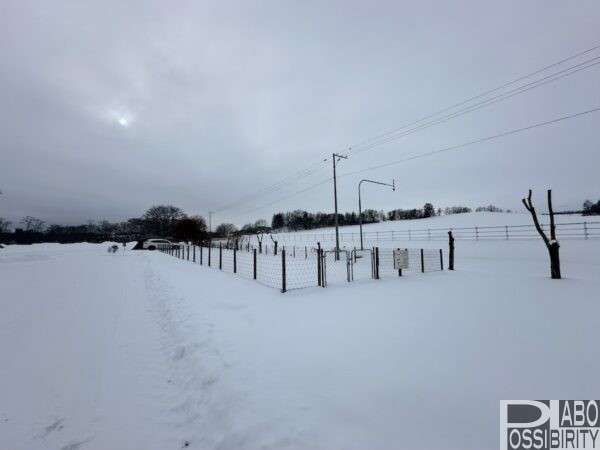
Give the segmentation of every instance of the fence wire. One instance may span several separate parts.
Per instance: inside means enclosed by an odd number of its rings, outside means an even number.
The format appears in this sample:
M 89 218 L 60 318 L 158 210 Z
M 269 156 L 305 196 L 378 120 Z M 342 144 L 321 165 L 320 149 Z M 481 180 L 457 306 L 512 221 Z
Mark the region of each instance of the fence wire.
M 275 248 L 270 248 L 272 253 L 261 253 L 249 246 L 238 250 L 225 248 L 221 245 L 209 247 L 180 244 L 159 246 L 158 250 L 180 259 L 227 273 L 234 273 L 248 279 L 255 279 L 261 284 L 284 291 L 305 288 L 339 282 L 347 282 L 363 278 L 377 278 L 399 276 L 398 270 L 394 266 L 394 249 L 386 248 L 376 248 L 365 250 L 340 250 L 338 259 L 334 250 L 321 251 L 305 246 L 280 248 L 275 255 Z M 425 272 L 441 270 L 441 250 L 421 249 L 403 249 L 407 254 L 408 266 L 403 268 L 403 274 L 407 272 Z
M 508 240 L 539 239 L 539 235 L 534 225 L 504 225 L 498 226 L 435 228 L 380 231 L 363 231 L 363 240 L 379 242 L 406 241 L 415 241 L 448 240 L 448 231 L 452 231 L 456 240 Z M 581 222 L 555 223 L 558 239 L 600 239 L 600 221 L 584 221 Z M 330 231 L 320 233 L 316 232 L 312 233 L 303 231 L 295 232 L 287 232 L 274 232 L 272 235 L 293 242 L 310 242 L 308 243 L 331 241 L 335 239 L 335 233 Z M 343 230 L 338 234 L 341 241 L 355 243 L 360 243 L 360 232 L 345 232 Z M 545 232 L 551 228 L 549 224 L 545 223 L 540 225 Z

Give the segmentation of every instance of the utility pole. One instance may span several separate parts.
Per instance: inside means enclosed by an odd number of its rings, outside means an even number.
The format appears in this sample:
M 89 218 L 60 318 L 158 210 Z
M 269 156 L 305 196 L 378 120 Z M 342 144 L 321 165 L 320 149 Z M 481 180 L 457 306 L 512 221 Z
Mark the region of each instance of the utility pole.
M 339 239 L 338 216 L 337 190 L 336 169 L 336 165 L 337 159 L 348 159 L 347 156 L 344 156 L 333 153 L 333 167 L 334 189 L 335 218 L 334 216 L 335 226 L 336 238 L 335 259 L 339 261 Z
M 395 180 L 393 180 L 392 184 L 385 183 L 366 179 L 364 179 L 359 182 L 358 188 L 359 196 L 359 220 L 360 234 L 360 238 L 361 250 L 364 250 L 363 246 L 363 242 L 362 219 L 362 215 L 361 194 L 361 183 L 365 182 L 382 185 L 387 186 L 391 186 L 394 192 L 395 190 Z

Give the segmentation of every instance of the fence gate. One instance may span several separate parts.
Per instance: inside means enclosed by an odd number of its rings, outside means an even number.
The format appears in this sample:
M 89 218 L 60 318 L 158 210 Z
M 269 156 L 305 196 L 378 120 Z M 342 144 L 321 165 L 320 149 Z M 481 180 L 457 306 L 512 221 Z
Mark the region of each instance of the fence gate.
M 350 282 L 352 279 L 352 258 L 350 254 L 347 250 L 339 250 L 339 260 L 335 259 L 336 254 L 335 250 L 323 251 L 323 285 L 325 286 L 331 282 L 339 282 L 343 281 Z
M 373 256 L 373 251 L 370 249 L 361 250 L 354 249 L 351 253 L 351 260 L 352 264 L 351 269 L 351 276 L 352 280 L 357 279 L 375 278 L 375 262 Z

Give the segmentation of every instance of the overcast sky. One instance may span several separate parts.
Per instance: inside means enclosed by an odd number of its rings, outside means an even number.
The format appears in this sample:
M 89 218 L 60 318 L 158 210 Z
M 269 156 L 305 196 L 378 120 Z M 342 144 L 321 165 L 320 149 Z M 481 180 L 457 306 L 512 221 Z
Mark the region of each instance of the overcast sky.
M 595 0 L 413 1 L 131 1 L 0 0 L 0 215 L 16 222 L 26 214 L 54 223 L 70 224 L 102 219 L 121 220 L 141 215 L 152 204 L 173 204 L 194 215 L 217 210 L 213 222 L 232 221 L 239 225 L 287 209 L 333 211 L 333 189 L 331 181 L 281 202 L 273 202 L 331 177 L 331 155 L 487 90 L 600 44 L 600 2 Z M 545 189 L 553 187 L 558 208 L 579 207 L 585 198 L 600 199 L 600 116 L 599 112 L 485 143 L 360 174 L 342 177 L 338 183 L 340 211 L 357 210 L 357 183 L 362 177 L 397 183 L 396 192 L 377 186 L 364 186 L 363 206 L 381 209 L 422 207 L 427 200 L 437 207 L 464 204 L 472 207 L 492 203 L 505 208 L 519 208 L 519 199 L 532 187 L 540 207 Z M 591 109 L 600 106 L 600 65 L 498 103 L 357 154 L 339 163 L 339 175 Z M 292 180 L 270 195 L 249 198 L 224 210 L 227 205 L 325 159 L 320 170 L 299 180 Z M 522 84 L 600 55 L 600 49 L 522 82 Z

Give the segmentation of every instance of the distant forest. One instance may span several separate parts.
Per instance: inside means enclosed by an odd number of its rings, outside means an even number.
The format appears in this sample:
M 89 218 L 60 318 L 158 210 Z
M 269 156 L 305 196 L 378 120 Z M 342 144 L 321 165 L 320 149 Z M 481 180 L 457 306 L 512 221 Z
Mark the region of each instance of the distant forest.
M 396 209 L 386 212 L 382 210 L 378 211 L 373 209 L 368 209 L 362 212 L 362 223 L 365 224 L 387 221 L 420 219 L 437 216 L 466 213 L 472 212 L 471 208 L 464 206 L 455 206 L 435 209 L 432 203 L 426 203 L 423 208 L 403 209 Z M 319 212 L 314 213 L 301 210 L 295 210 L 290 212 L 281 212 L 274 214 L 271 222 L 271 226 L 273 230 L 285 228 L 293 231 L 335 226 L 335 214 Z M 338 214 L 338 224 L 342 226 L 359 224 L 359 218 L 357 213 L 353 212 L 347 212 L 343 214 Z M 492 205 L 478 207 L 474 210 L 477 212 L 485 211 L 490 212 L 505 212 L 501 209 Z

